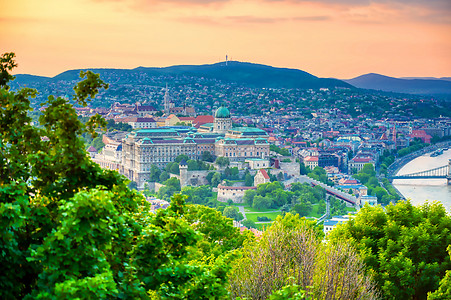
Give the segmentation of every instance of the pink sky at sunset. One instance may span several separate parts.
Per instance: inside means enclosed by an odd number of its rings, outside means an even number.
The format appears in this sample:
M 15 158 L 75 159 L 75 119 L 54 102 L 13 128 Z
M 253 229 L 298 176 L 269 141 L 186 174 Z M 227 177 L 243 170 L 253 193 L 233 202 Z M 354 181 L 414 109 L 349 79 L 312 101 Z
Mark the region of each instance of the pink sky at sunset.
M 225 60 L 225 55 L 234 60 L 300 69 L 321 77 L 351 78 L 371 72 L 397 77 L 408 76 L 451 76 L 451 1 L 447 0 L 365 0 L 314 0 L 310 1 L 296 0 L 212 0 L 38 0 L 0 0 L 0 52 L 15 52 L 19 66 L 14 72 L 48 76 L 54 76 L 68 69 L 91 68 L 127 68 L 212 63 Z

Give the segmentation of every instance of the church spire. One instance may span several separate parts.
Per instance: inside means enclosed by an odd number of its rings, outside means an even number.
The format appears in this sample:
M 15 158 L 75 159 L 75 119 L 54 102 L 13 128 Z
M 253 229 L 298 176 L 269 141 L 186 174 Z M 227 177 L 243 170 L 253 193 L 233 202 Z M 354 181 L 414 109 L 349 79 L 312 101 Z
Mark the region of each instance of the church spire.
M 168 115 L 169 114 L 170 106 L 170 98 L 169 93 L 168 86 L 166 83 L 166 89 L 164 97 L 164 113 Z

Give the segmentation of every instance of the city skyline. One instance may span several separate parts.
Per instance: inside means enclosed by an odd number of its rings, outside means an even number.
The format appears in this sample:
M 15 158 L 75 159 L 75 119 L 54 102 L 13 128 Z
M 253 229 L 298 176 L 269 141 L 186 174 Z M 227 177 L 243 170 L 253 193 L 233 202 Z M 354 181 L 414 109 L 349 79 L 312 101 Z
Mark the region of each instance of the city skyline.
M 225 60 L 226 55 L 232 60 L 245 61 L 281 67 L 300 69 L 320 77 L 352 78 L 367 73 L 377 73 L 393 77 L 414 76 L 451 77 L 451 4 L 448 0 L 420 1 L 386 0 L 363 1 L 347 0 L 343 1 L 325 0 L 310 1 L 294 0 L 279 1 L 175 0 L 170 1 L 108 0 L 57 1 L 53 0 L 32 1 L 18 0 L 3 3 L 0 15 L 0 40 L 2 44 L 2 52 L 15 52 L 19 66 L 14 72 L 46 76 L 54 76 L 68 69 L 89 68 L 110 68 L 161 67 L 184 64 L 208 64 Z

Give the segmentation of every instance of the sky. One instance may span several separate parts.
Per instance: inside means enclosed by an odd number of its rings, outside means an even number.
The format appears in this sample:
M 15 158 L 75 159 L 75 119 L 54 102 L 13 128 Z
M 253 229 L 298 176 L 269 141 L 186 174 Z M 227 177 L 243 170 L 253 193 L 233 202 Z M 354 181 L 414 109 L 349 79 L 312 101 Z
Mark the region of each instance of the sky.
M 13 73 L 53 76 L 70 69 L 91 68 L 110 68 L 161 67 L 184 64 L 206 64 L 224 61 L 227 54 L 229 59 L 304 70 L 316 76 L 346 79 L 369 73 L 376 73 L 396 77 L 451 77 L 451 0 L 171 0 L 0 0 L 0 53 L 15 52 L 19 66 Z

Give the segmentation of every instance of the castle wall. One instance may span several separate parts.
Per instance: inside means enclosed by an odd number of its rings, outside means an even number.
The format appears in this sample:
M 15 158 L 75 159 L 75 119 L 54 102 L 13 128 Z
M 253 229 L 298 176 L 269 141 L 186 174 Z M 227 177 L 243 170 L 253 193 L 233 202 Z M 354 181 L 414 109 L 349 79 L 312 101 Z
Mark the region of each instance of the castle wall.
M 244 195 L 247 190 L 256 189 L 256 187 L 235 187 L 218 185 L 218 191 L 217 200 L 221 202 L 226 202 L 230 199 L 235 203 L 243 203 L 243 199 Z

